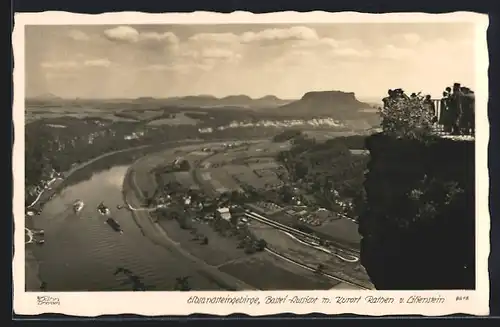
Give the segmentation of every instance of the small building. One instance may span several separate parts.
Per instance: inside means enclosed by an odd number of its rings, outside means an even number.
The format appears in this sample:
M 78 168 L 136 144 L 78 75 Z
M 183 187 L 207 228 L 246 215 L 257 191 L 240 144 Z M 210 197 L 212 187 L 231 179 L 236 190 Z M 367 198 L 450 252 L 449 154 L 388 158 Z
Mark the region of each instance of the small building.
M 230 209 L 226 207 L 222 208 L 218 208 L 216 212 L 217 217 L 227 221 L 229 221 L 231 220 L 231 216 Z

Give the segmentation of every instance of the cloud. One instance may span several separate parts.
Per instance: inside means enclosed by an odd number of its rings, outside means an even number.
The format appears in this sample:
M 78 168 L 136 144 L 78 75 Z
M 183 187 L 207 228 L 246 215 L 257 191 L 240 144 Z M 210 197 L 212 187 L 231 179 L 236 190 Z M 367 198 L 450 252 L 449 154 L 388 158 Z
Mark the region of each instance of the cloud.
M 171 65 L 161 64 L 151 64 L 153 65 L 149 65 L 142 68 L 142 70 L 149 71 L 171 71 L 175 70 L 175 67 Z
M 108 29 L 104 31 L 104 36 L 109 40 L 117 42 L 128 43 L 136 43 L 140 42 L 149 43 L 164 43 L 172 45 L 177 45 L 179 41 L 178 37 L 174 33 L 170 32 L 140 32 L 136 29 L 132 27 L 128 26 L 119 26 L 114 28 Z
M 341 46 L 341 42 L 332 38 L 323 38 L 319 39 L 315 39 L 305 40 L 297 43 L 296 46 L 307 47 L 315 47 L 336 48 L 340 46 Z
M 92 60 L 86 60 L 83 64 L 84 66 L 91 67 L 108 67 L 112 64 L 111 63 L 108 59 L 94 59 Z
M 158 73 L 165 72 L 170 72 L 174 73 L 187 74 L 192 72 L 196 70 L 196 69 L 200 69 L 204 70 L 201 65 L 193 64 L 195 65 L 179 63 L 174 63 L 172 64 L 154 64 L 143 67 L 141 70 L 149 72 L 154 72 Z
M 316 40 L 319 38 L 317 32 L 313 29 L 307 27 L 299 26 L 296 26 L 288 28 L 276 28 L 268 29 L 257 32 L 247 32 L 243 33 L 240 37 L 242 42 L 244 43 L 272 41 L 287 41 L 294 40 L 298 41 L 303 40 Z
M 87 67 L 101 67 L 106 68 L 111 66 L 112 62 L 105 58 L 101 59 L 90 59 L 79 61 L 59 61 L 47 62 L 41 63 L 41 67 L 47 70 L 56 71 L 65 71 L 78 70 Z
M 127 26 L 119 26 L 117 27 L 105 30 L 104 33 L 105 37 L 112 41 L 117 41 L 131 43 L 137 42 L 139 39 L 139 32 L 135 29 L 131 27 Z
M 156 32 L 145 32 L 139 34 L 139 39 L 145 41 L 149 41 L 147 40 L 162 42 L 162 41 L 173 44 L 177 44 L 179 41 L 178 37 L 173 33 L 171 32 L 158 33 Z
M 332 49 L 331 53 L 334 57 L 353 58 L 368 58 L 372 56 L 372 52 L 368 50 L 364 50 L 351 48 L 338 48 L 333 50 Z
M 68 37 L 76 41 L 87 41 L 90 39 L 88 35 L 85 33 L 79 30 L 70 30 L 68 33 Z
M 61 70 L 76 69 L 80 67 L 79 63 L 75 61 L 62 61 L 58 62 L 44 62 L 39 65 L 43 68 L 53 70 Z
M 201 57 L 211 59 L 221 59 L 223 60 L 232 59 L 239 56 L 238 55 L 232 51 L 227 49 L 217 48 L 210 48 L 206 49 L 201 50 Z
M 266 29 L 256 32 L 245 32 L 241 34 L 227 33 L 199 33 L 194 35 L 189 38 L 189 41 L 193 42 L 224 43 L 242 43 L 244 44 L 258 42 L 285 41 L 297 41 L 318 40 L 319 38 L 316 31 L 314 29 L 302 26 L 293 26 L 295 27 L 283 28 L 274 28 Z
M 224 43 L 235 43 L 240 41 L 240 37 L 238 35 L 231 33 L 199 33 L 194 35 L 189 38 L 189 41 L 196 42 L 203 42 Z

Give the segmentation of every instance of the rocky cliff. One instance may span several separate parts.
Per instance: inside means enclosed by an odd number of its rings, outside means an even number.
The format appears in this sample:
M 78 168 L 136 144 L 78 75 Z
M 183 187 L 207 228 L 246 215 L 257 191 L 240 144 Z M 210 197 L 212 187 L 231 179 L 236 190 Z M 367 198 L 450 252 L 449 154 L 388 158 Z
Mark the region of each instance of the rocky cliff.
M 353 92 L 331 91 L 322 91 L 318 92 L 308 92 L 299 100 L 290 103 L 273 110 L 273 113 L 286 116 L 301 117 L 329 117 L 333 119 L 344 121 L 349 121 L 359 128 L 359 126 L 368 126 L 367 128 L 379 125 L 379 114 L 369 104 L 359 101 Z
M 334 91 L 321 91 L 319 92 L 309 92 L 303 95 L 301 99 L 283 106 L 279 108 L 282 113 L 294 114 L 303 113 L 311 115 L 331 115 L 343 116 L 348 115 L 351 117 L 361 109 L 365 109 L 371 106 L 357 100 L 354 93 L 350 92 Z
M 362 237 L 361 246 L 361 261 L 377 289 L 394 290 L 457 289 L 473 289 L 475 285 L 475 149 L 473 141 L 461 141 L 439 138 L 426 142 L 393 138 L 382 134 L 377 134 L 367 138 L 366 144 L 371 156 L 364 185 L 367 197 L 367 205 L 359 220 L 359 231 Z

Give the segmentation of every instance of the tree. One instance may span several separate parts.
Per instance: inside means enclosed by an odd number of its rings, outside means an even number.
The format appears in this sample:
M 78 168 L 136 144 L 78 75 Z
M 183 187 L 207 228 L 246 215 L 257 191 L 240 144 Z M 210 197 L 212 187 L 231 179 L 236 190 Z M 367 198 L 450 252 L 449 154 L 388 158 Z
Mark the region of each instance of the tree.
M 186 160 L 182 160 L 179 166 L 179 169 L 182 171 L 186 171 L 190 170 L 190 165 L 188 161 Z
M 381 125 L 384 133 L 398 137 L 406 137 L 412 139 L 421 139 L 431 134 L 434 116 L 430 111 L 425 103 L 425 99 L 420 93 L 415 96 L 409 97 L 401 91 L 399 92 L 392 91 L 391 95 L 384 99 L 384 107 L 380 109 L 379 113 L 382 120 Z
M 318 264 L 317 269 L 316 267 L 315 273 L 320 274 L 322 274 L 325 267 L 324 264 Z
M 260 252 L 264 250 L 267 246 L 267 242 L 263 239 L 259 239 L 256 243 L 256 250 Z
M 176 279 L 176 283 L 174 287 L 174 290 L 183 291 L 190 291 L 191 289 L 190 285 L 189 284 L 189 280 L 190 276 L 183 276 L 181 277 L 177 277 Z

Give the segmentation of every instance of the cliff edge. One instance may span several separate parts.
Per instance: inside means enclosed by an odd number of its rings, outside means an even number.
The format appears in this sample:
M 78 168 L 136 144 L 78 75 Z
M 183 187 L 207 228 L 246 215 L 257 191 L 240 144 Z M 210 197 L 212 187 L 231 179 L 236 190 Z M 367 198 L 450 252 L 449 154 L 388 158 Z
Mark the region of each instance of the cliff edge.
M 382 290 L 475 289 L 475 150 L 474 141 L 460 141 L 436 137 L 426 142 L 406 139 L 398 139 L 382 134 L 376 134 L 367 138 L 366 146 L 371 156 L 364 185 L 367 199 L 366 207 L 359 218 L 359 232 L 362 237 L 361 244 L 361 261 L 376 288 Z

